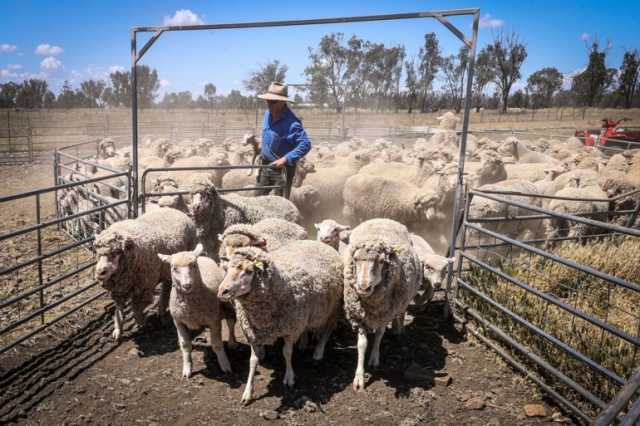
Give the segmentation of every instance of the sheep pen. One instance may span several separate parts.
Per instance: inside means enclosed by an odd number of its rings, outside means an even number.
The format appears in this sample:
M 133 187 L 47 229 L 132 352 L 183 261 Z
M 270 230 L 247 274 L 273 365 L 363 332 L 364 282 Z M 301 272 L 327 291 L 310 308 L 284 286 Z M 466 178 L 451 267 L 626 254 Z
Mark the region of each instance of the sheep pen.
M 119 346 L 89 337 L 80 338 L 94 344 L 94 351 L 108 351 L 109 355 L 80 375 L 77 369 L 68 370 L 73 384 L 45 400 L 53 406 L 74 394 L 100 395 L 100 381 L 107 386 L 103 399 L 92 406 L 83 401 L 74 404 L 71 413 L 56 413 L 50 406 L 34 404 L 29 413 L 29 421 L 49 419 L 62 422 L 72 415 L 80 420 L 130 422 L 142 419 L 151 422 L 177 421 L 185 416 L 201 420 L 212 418 L 210 412 L 214 410 L 218 413 L 215 419 L 221 422 L 257 422 L 273 415 L 286 422 L 309 422 L 342 421 L 357 423 L 362 421 L 381 422 L 445 421 L 474 418 L 486 422 L 496 415 L 505 423 L 529 424 L 535 421 L 522 415 L 524 405 L 541 402 L 547 407 L 548 417 L 559 412 L 555 406 L 542 398 L 529 381 L 523 386 L 511 382 L 512 371 L 494 358 L 491 352 L 471 342 L 460 344 L 457 336 L 441 318 L 442 305 L 438 302 L 427 305 L 425 311 L 408 317 L 406 336 L 383 342 L 381 350 L 388 364 L 366 376 L 368 392 L 373 396 L 354 400 L 349 387 L 353 372 L 355 338 L 347 331 L 340 328 L 327 349 L 327 365 L 307 366 L 308 353 L 296 353 L 294 362 L 301 381 L 295 394 L 281 398 L 279 380 L 269 379 L 272 367 L 277 378 L 285 367 L 277 355 L 280 347 L 268 351 L 266 368 L 258 367 L 258 401 L 243 411 L 230 411 L 240 398 L 242 390 L 221 374 L 211 350 L 196 336 L 193 351 L 204 351 L 206 367 L 194 373 L 193 383 L 183 384 L 165 371 L 170 369 L 173 376 L 179 357 L 176 332 L 166 329 L 145 330 L 144 335 L 136 333 L 127 319 L 124 333 L 129 337 Z M 247 376 L 246 361 L 249 355 L 243 336 L 238 336 L 241 346 L 238 352 L 229 354 L 230 362 L 241 377 Z M 312 218 L 319 208 L 302 213 L 310 237 L 314 236 L 313 221 L 331 218 L 341 221 L 341 209 L 329 210 L 328 216 Z M 395 155 L 394 141 L 376 142 L 382 151 L 368 160 L 369 164 Z M 603 398 L 610 399 L 616 389 L 594 381 L 586 384 L 598 389 Z M 443 216 L 449 205 L 442 199 L 436 209 L 439 223 L 450 224 Z M 571 259 L 571 250 L 560 244 L 553 252 Z M 600 338 L 595 329 L 585 333 L 586 344 Z M 432 245 L 440 255 L 447 242 L 438 241 Z M 371 155 L 365 145 L 354 143 L 353 149 Z M 561 368 L 570 370 L 581 366 L 568 360 Z M 125 397 L 137 391 L 149 392 L 139 399 Z M 617 373 L 626 377 L 630 370 L 611 365 Z M 392 160 L 415 166 L 417 161 L 409 158 Z M 484 371 L 472 371 L 471 363 L 486 365 Z M 611 345 L 601 356 L 619 355 Z M 431 243 L 433 238 L 419 229 L 412 229 Z M 12 413 L 10 404 L 0 411 L 1 418 Z M 397 151 L 406 155 L 412 148 L 410 143 L 402 142 L 406 147 Z M 625 245 L 627 253 L 638 252 L 637 245 Z M 372 410 L 372 398 L 380 399 L 382 405 Z M 164 410 L 177 404 L 181 406 L 172 414 Z M 394 394 L 407 394 L 407 401 L 400 401 Z M 637 332 L 631 325 L 624 330 L 633 336 Z M 512 271 L 505 266 L 505 271 L 515 276 L 525 271 Z M 548 348 L 544 356 L 553 357 L 557 354 Z M 97 330 L 110 329 L 109 324 L 105 321 Z M 319 141 L 318 149 L 333 146 Z M 495 382 L 499 393 L 488 391 Z M 638 277 L 624 276 L 631 281 L 638 282 Z M 477 400 L 482 409 L 471 408 Z M 436 163 L 433 172 L 443 172 Z M 343 167 L 338 159 L 333 167 Z M 440 373 L 448 378 L 444 385 Z M 44 365 L 59 365 L 47 360 Z M 495 298 L 502 302 L 501 295 L 496 293 Z M 522 342 L 534 345 L 522 336 Z M 17 388 L 6 395 L 16 395 Z M 441 237 L 447 239 L 447 228 Z M 493 285 L 487 277 L 485 285 Z M 583 350 L 592 357 L 596 353 Z M 473 161 L 480 165 L 479 157 Z

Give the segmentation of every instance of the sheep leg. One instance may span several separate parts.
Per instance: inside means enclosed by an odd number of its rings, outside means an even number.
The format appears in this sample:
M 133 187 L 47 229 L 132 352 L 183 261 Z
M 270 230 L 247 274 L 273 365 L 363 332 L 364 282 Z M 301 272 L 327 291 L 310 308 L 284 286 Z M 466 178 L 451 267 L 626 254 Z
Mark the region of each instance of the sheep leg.
M 298 341 L 298 349 L 302 352 L 306 351 L 309 341 L 309 337 L 308 332 L 303 332 Z
M 325 347 L 328 340 L 335 326 L 335 317 L 330 319 L 325 328 L 318 342 L 314 351 L 313 358 L 315 361 L 319 361 L 323 359 Z
M 214 323 L 209 325 L 210 331 L 210 344 L 213 351 L 216 355 L 219 364 L 222 371 L 226 373 L 231 373 L 231 368 L 230 363 L 226 355 L 222 341 L 221 332 L 221 327 L 222 325 L 220 321 L 215 321 Z
M 160 297 L 158 303 L 158 316 L 162 316 L 166 313 L 171 289 L 171 281 L 163 281 L 161 284 L 161 292 Z
M 380 327 L 375 333 L 374 341 L 369 360 L 368 365 L 375 368 L 379 366 L 380 362 L 380 346 L 382 338 L 385 332 L 385 327 Z
M 225 318 L 228 330 L 228 340 L 227 344 L 230 350 L 231 349 L 235 349 L 238 345 L 235 335 L 235 329 L 236 319 L 234 318 Z
M 176 321 L 174 321 L 178 335 L 179 343 L 181 349 L 183 361 L 183 367 L 182 374 L 183 378 L 190 378 L 192 371 L 192 359 L 191 354 L 192 348 L 191 337 L 188 329 L 182 324 Z
M 358 355 L 357 362 L 357 366 L 353 383 L 353 389 L 356 391 L 364 389 L 364 364 L 365 356 L 367 345 L 367 335 L 364 329 L 360 328 L 358 331 L 357 350 Z
M 245 404 L 249 403 L 253 398 L 254 381 L 256 369 L 259 361 L 258 356 L 256 352 L 256 348 L 252 345 L 251 347 L 250 366 L 249 373 L 246 385 L 242 396 L 241 403 Z
M 122 331 L 123 316 L 122 311 L 123 311 L 122 306 L 118 305 L 117 304 L 115 309 L 114 316 L 114 330 L 112 334 L 112 338 L 116 341 L 119 341 L 120 337 L 121 337 Z
M 295 383 L 295 378 L 294 371 L 292 365 L 292 360 L 293 346 L 296 340 L 289 336 L 284 338 L 283 355 L 285 359 L 286 369 L 285 375 L 283 381 L 284 387 L 292 388 Z
M 406 312 L 403 312 L 396 317 L 394 318 L 392 326 L 394 336 L 395 335 L 400 335 L 404 333 L 404 323 Z

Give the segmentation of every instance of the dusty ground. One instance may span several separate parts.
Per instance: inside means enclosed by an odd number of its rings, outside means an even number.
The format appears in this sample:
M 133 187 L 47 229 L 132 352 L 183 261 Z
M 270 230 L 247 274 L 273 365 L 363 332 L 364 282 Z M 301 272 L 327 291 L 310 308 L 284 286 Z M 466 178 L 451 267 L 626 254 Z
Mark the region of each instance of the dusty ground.
M 164 326 L 153 316 L 143 332 L 134 331 L 131 324 L 123 342 L 117 346 L 107 337 L 112 327 L 106 314 L 93 321 L 66 342 L 15 369 L 3 372 L 0 385 L 4 389 L 0 398 L 0 421 L 22 424 L 179 424 L 260 424 L 269 421 L 275 424 L 372 424 L 513 425 L 552 424 L 552 417 L 558 410 L 541 399 L 536 389 L 515 375 L 485 347 L 465 340 L 449 323 L 441 322 L 441 306 L 434 303 L 408 325 L 405 336 L 386 335 L 382 344 L 382 366 L 376 371 L 369 371 L 366 391 L 356 393 L 350 388 L 356 360 L 355 335 L 343 324 L 337 331 L 322 362 L 313 364 L 310 353 L 295 352 L 294 359 L 297 380 L 294 392 L 286 394 L 281 383 L 285 367 L 278 347 L 269 349 L 265 362 L 259 367 L 256 385 L 256 401 L 245 407 L 239 402 L 248 369 L 249 348 L 245 345 L 228 351 L 235 374 L 225 377 L 219 369 L 212 351 L 205 345 L 203 333 L 194 347 L 194 375 L 189 381 L 181 378 L 181 357 L 174 328 Z M 543 403 L 547 416 L 540 418 L 526 418 L 522 407 L 530 403 Z

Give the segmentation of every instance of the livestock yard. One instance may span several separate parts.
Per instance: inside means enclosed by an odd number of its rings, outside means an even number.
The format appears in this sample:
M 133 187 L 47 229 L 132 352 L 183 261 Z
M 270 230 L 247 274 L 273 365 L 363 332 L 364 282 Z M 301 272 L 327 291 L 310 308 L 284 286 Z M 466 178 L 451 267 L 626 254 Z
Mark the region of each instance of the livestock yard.
M 639 424 L 640 409 L 640 141 L 624 122 L 640 122 L 640 109 L 558 108 L 471 109 L 472 79 L 480 13 L 476 8 L 441 12 L 229 25 L 235 29 L 434 17 L 470 50 L 471 62 L 459 68 L 469 79 L 458 108 L 426 112 L 345 107 L 341 110 L 307 104 L 292 107 L 298 117 L 287 131 L 303 125 L 313 147 L 292 169 L 276 166 L 285 156 L 261 163 L 273 133 L 262 105 L 240 108 L 138 108 L 137 71 L 132 75 L 131 108 L 0 109 L 0 271 L 0 424 L 272 424 L 507 425 L 572 424 Z M 136 28 L 132 33 L 132 61 L 136 64 L 164 32 L 229 28 L 195 23 Z M 445 18 L 457 15 L 473 17 L 472 38 L 467 38 Z M 282 114 L 272 96 L 288 99 L 273 82 L 265 93 L 270 114 Z M 135 36 L 147 32 L 151 38 L 143 44 Z

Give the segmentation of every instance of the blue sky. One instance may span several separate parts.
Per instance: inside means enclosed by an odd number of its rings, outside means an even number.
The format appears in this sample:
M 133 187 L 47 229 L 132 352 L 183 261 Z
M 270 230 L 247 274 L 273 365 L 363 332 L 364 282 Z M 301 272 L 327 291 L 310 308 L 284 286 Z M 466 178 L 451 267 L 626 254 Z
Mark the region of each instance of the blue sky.
M 527 75 L 545 66 L 554 66 L 567 75 L 581 69 L 586 63 L 585 41 L 597 36 L 603 43 L 610 42 L 608 66 L 618 68 L 625 49 L 640 48 L 640 1 L 530 1 L 526 2 L 477 0 L 447 1 L 380 0 L 374 1 L 329 0 L 308 2 L 283 0 L 276 2 L 242 1 L 85 1 L 1 0 L 0 5 L 0 83 L 11 80 L 18 81 L 31 77 L 45 78 L 56 93 L 66 78 L 75 86 L 88 78 L 105 78 L 110 70 L 130 67 L 130 28 L 134 26 L 161 25 L 168 19 L 189 22 L 219 23 L 361 15 L 479 7 L 483 18 L 479 38 L 480 48 L 491 40 L 496 31 L 517 31 L 527 46 L 529 55 L 522 69 L 524 77 L 517 87 L 524 86 Z M 162 91 L 190 90 L 197 96 L 206 82 L 213 82 L 221 93 L 242 88 L 242 82 L 249 72 L 270 60 L 277 59 L 289 66 L 288 83 L 300 83 L 305 81 L 303 72 L 308 60 L 308 46 L 316 46 L 323 34 L 340 32 L 391 45 L 404 44 L 410 57 L 416 55 L 425 32 L 436 31 L 444 54 L 456 53 L 460 45 L 457 39 L 435 20 L 420 19 L 402 21 L 281 28 L 165 33 L 141 62 L 157 69 L 163 84 Z M 451 18 L 460 29 L 470 34 L 470 17 Z M 147 37 L 142 35 L 139 48 Z

